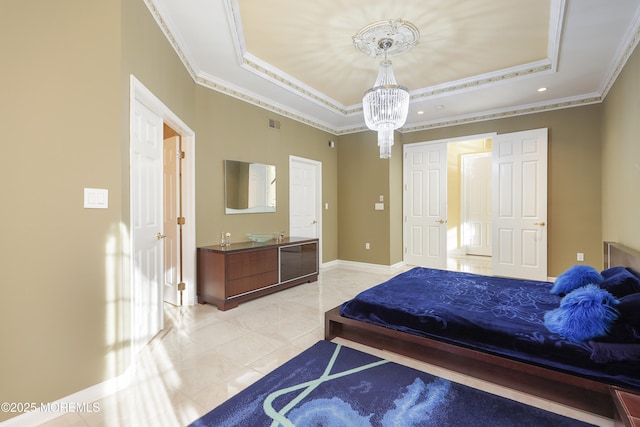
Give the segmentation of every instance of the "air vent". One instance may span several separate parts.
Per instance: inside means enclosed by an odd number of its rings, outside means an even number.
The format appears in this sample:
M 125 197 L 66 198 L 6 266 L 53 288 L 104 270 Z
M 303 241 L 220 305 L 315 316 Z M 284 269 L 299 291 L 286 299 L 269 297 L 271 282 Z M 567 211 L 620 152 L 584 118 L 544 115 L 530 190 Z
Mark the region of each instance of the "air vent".
M 280 129 L 280 122 L 278 121 L 273 119 L 269 119 L 269 127 L 275 129 Z

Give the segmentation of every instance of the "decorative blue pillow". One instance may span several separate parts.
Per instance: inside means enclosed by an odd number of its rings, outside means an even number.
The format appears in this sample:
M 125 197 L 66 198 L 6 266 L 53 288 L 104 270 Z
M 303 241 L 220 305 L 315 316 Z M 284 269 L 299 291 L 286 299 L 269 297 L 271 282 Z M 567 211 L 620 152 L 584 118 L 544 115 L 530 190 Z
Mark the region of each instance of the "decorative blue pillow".
M 640 332 L 640 293 L 635 293 L 623 297 L 619 299 L 619 303 L 618 308 L 620 315 L 620 319 L 624 321 L 634 328 Z
M 606 336 L 613 323 L 617 318 L 619 313 L 616 307 L 618 301 L 611 294 L 595 285 L 591 284 L 572 291 L 562 299 L 559 307 L 544 314 L 544 323 L 548 330 L 574 342 L 580 342 L 599 337 Z
M 627 271 L 625 267 L 621 266 L 616 266 L 609 268 L 602 271 L 601 273 L 604 279 L 606 279 L 619 273 Z
M 550 292 L 553 294 L 562 296 L 568 294 L 573 290 L 589 284 L 600 284 L 604 279 L 601 273 L 591 266 L 585 265 L 574 265 L 557 277 Z
M 606 290 L 617 298 L 621 298 L 628 295 L 640 292 L 640 279 L 624 267 L 613 267 L 602 272 L 604 279 L 600 284 L 600 287 Z

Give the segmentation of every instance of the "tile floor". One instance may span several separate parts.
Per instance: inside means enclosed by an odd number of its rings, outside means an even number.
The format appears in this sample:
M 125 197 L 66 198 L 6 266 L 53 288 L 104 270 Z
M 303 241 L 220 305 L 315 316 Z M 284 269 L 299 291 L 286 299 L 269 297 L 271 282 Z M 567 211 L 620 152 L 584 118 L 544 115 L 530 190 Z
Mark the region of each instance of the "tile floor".
M 165 328 L 138 356 L 133 380 L 127 388 L 98 401 L 101 411 L 93 413 L 68 413 L 43 425 L 49 427 L 70 426 L 184 426 L 195 420 L 319 340 L 323 339 L 324 313 L 360 292 L 400 272 L 382 270 L 368 271 L 335 267 L 322 270 L 317 282 L 302 285 L 242 304 L 237 308 L 223 312 L 210 305 L 199 305 L 192 307 L 165 306 Z M 459 382 L 602 426 L 612 426 L 613 422 L 492 385 L 389 353 L 379 351 L 341 340 L 341 343 Z M 449 268 L 486 274 L 490 272 L 490 265 L 482 258 L 450 261 Z

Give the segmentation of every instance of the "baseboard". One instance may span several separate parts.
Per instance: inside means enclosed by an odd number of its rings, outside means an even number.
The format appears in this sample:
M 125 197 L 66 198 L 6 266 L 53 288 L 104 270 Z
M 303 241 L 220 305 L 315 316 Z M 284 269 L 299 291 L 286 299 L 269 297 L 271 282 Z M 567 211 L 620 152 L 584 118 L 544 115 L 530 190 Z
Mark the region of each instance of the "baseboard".
M 361 271 L 374 271 L 387 273 L 392 272 L 399 272 L 404 266 L 404 262 L 400 262 L 389 266 L 388 265 L 384 265 L 368 263 L 350 261 L 340 260 L 336 260 L 331 262 L 331 267 L 337 267 Z
M 0 423 L 0 427 L 12 427 L 40 425 L 71 412 L 77 411 L 92 412 L 98 412 L 104 409 L 97 405 L 92 404 L 99 400 L 123 389 L 129 386 L 133 377 L 133 371 L 134 367 L 132 366 L 123 374 L 119 376 L 89 387 L 55 401 L 46 403 L 44 408 L 30 412 L 26 412 Z

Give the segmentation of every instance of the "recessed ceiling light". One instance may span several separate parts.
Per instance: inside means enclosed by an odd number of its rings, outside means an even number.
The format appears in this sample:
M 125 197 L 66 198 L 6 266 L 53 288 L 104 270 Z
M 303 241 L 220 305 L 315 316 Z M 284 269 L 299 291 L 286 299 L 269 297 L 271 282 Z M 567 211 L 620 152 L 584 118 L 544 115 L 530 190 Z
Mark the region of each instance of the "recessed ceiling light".
M 424 114 L 424 111 L 421 110 L 416 113 L 420 115 Z
M 436 105 L 435 108 L 437 110 L 442 110 L 446 107 L 444 105 L 438 104 L 440 105 Z
M 547 90 L 547 88 L 545 87 L 540 87 L 540 88 L 536 90 L 539 92 L 543 92 Z

